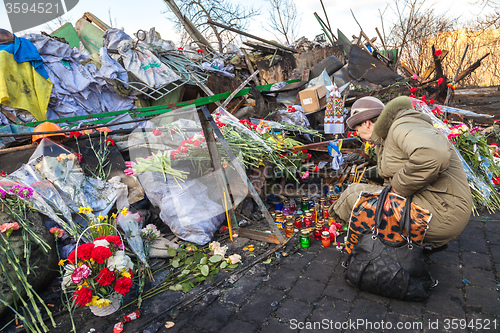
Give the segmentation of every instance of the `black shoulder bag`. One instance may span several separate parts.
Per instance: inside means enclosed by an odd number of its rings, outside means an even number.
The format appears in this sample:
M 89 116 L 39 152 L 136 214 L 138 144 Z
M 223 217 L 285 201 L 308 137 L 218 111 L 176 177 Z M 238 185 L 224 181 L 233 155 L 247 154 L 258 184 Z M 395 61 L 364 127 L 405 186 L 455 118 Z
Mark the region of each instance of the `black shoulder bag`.
M 412 196 L 407 198 L 399 225 L 399 232 L 405 240 L 401 242 L 393 242 L 381 239 L 378 234 L 378 228 L 381 222 L 384 209 L 384 205 L 391 187 L 387 186 L 379 195 L 375 215 L 375 225 L 371 232 L 362 234 L 351 253 L 347 259 L 345 277 L 348 284 L 365 291 L 387 297 L 411 301 L 422 301 L 428 299 L 430 289 L 438 284 L 432 277 L 423 254 L 423 247 L 418 244 L 412 242 L 410 235 L 411 227 L 411 219 L 410 215 Z M 406 236 L 402 235 L 406 227 Z

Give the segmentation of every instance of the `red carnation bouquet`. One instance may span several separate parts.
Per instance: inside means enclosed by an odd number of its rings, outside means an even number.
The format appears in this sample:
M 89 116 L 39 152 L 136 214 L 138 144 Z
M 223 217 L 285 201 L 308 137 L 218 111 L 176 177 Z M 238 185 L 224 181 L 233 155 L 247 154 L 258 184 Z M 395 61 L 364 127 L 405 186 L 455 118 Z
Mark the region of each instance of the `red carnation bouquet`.
M 95 238 L 94 243 L 85 243 L 78 246 L 68 257 L 62 282 L 62 289 L 71 291 L 74 304 L 81 306 L 93 306 L 102 307 L 110 305 L 115 300 L 120 300 L 122 296 L 130 292 L 132 285 L 132 274 L 133 264 L 130 257 L 124 254 L 124 246 L 120 237 L 115 235 L 110 235 Z

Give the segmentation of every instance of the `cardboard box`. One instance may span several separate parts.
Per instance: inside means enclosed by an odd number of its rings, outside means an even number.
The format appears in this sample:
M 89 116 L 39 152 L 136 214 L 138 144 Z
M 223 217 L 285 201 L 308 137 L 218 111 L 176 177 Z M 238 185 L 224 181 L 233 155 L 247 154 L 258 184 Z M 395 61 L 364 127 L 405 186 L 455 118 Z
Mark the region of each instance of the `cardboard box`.
M 327 102 L 327 91 L 324 85 L 318 85 L 303 90 L 299 92 L 299 97 L 301 105 L 306 113 L 313 112 L 320 110 L 326 106 Z

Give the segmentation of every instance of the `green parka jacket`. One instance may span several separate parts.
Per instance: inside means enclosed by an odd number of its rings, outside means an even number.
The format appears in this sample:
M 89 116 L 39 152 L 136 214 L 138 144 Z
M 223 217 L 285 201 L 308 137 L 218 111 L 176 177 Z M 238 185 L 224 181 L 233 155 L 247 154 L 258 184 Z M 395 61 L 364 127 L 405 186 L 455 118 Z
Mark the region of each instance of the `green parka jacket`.
M 422 207 L 431 211 L 432 216 L 426 236 L 425 241 L 433 243 L 435 247 L 444 245 L 459 235 L 468 223 L 472 210 L 472 198 L 468 182 L 460 160 L 454 148 L 447 138 L 433 126 L 430 117 L 414 110 L 411 99 L 402 95 L 389 102 L 383 110 L 375 123 L 371 139 L 376 146 L 378 170 L 379 175 L 385 179 L 386 185 L 391 184 L 395 191 L 406 197 L 414 194 L 413 201 Z M 374 191 L 373 185 L 359 184 L 357 187 L 350 186 L 346 191 L 354 193 L 345 193 L 352 198 L 361 191 Z M 342 218 L 341 214 L 336 213 Z

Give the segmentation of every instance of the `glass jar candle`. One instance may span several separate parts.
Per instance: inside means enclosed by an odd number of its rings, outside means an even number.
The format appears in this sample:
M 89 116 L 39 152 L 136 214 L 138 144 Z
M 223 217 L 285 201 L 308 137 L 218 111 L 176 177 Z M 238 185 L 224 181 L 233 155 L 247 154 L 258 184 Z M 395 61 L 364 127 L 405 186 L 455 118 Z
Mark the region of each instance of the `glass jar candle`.
M 309 230 L 302 230 L 301 233 L 300 239 L 300 243 L 302 248 L 309 248 L 311 243 L 311 239 Z
M 321 240 L 322 238 L 322 229 L 314 229 L 313 234 L 314 240 Z
M 274 204 L 275 210 L 276 211 L 282 211 L 283 207 L 283 203 L 281 202 L 277 203 Z
M 324 205 L 323 208 L 323 219 L 328 220 L 329 216 L 329 211 L 328 213 L 329 207 L 328 205 Z
M 326 203 L 326 197 L 320 197 L 319 202 L 320 206 L 324 206 Z
M 312 215 L 312 213 L 306 213 L 304 219 L 304 225 L 307 229 L 307 227 L 311 227 L 313 222 Z
M 296 211 L 296 207 L 295 200 L 291 199 L 289 203 L 289 210 L 290 214 L 294 214 Z
M 339 198 L 338 195 L 330 195 L 329 197 L 329 201 L 330 205 L 332 205 Z
M 294 233 L 294 223 L 292 222 L 286 222 L 285 227 L 285 236 L 287 237 L 291 237 Z
M 309 198 L 305 197 L 302 197 L 301 207 L 302 211 L 310 210 L 309 209 Z
M 330 237 L 330 233 L 328 231 L 324 231 L 321 233 L 322 247 L 330 247 L 331 243 Z
M 290 205 L 288 200 L 286 200 L 285 202 L 284 200 L 283 207 L 282 211 L 285 216 L 290 214 Z
M 296 229 L 300 230 L 302 227 L 302 218 L 303 217 L 299 216 L 295 218 L 295 225 L 294 225 Z
M 275 218 L 275 223 L 279 229 L 283 229 L 283 225 L 285 221 L 283 213 L 276 213 Z
M 309 203 L 309 210 L 314 210 L 315 204 L 316 203 L 312 200 L 310 200 Z

